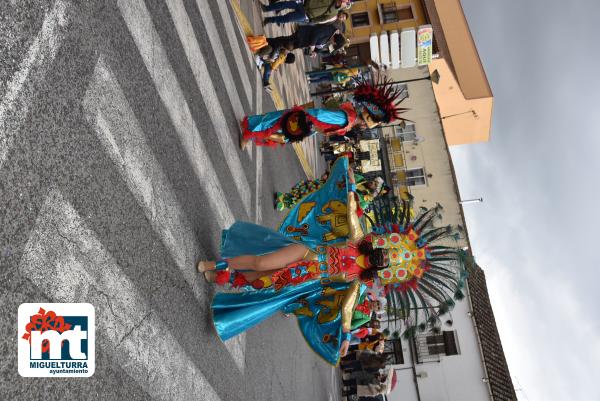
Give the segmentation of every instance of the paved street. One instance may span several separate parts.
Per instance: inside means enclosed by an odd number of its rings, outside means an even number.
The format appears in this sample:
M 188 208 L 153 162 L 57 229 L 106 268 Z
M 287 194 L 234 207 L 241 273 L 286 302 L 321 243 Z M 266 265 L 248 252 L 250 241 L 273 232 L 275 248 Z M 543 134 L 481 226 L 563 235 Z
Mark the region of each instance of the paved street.
M 247 49 L 239 17 L 228 0 L 110 0 L 104 1 L 30 0 L 26 2 L 2 0 L 0 16 L 0 400 L 282 400 L 339 400 L 339 374 L 308 349 L 294 319 L 280 315 L 224 344 L 214 334 L 208 306 L 215 289 L 195 272 L 196 260 L 217 257 L 221 230 L 237 220 L 255 221 L 274 228 L 283 216 L 272 208 L 272 192 L 288 188 L 305 175 L 293 148 L 238 150 L 239 122 L 243 116 L 276 109 L 271 99 L 262 89 L 259 74 Z M 96 373 L 89 379 L 24 379 L 17 373 L 17 307 L 24 302 L 89 302 L 96 308 Z M 278 76 L 277 85 L 287 103 L 309 96 L 304 84 L 294 84 Z M 243 0 L 240 8 L 256 28 L 256 3 Z M 312 167 L 318 171 L 316 156 L 311 154 Z M 314 144 L 308 144 L 305 151 L 315 152 Z M 300 65 L 292 77 L 302 77 Z

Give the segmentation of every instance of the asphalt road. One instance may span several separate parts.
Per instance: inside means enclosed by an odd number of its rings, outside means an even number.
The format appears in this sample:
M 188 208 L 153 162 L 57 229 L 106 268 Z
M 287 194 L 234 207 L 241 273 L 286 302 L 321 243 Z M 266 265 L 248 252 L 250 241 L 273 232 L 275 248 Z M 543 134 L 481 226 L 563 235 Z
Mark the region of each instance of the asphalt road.
M 214 335 L 208 305 L 215 290 L 193 270 L 196 260 L 217 257 L 220 231 L 236 220 L 256 221 L 274 228 L 283 216 L 272 211 L 272 192 L 288 188 L 304 175 L 292 148 L 238 150 L 240 117 L 275 108 L 264 92 L 229 3 L 221 0 L 109 0 L 105 1 L 31 0 L 22 2 L 2 0 L 0 16 L 0 400 L 306 400 L 315 401 L 339 399 L 338 373 L 308 349 L 293 318 L 277 317 L 224 344 Z M 17 307 L 25 302 L 89 302 L 96 309 L 96 372 L 91 378 L 21 378 L 17 370 Z

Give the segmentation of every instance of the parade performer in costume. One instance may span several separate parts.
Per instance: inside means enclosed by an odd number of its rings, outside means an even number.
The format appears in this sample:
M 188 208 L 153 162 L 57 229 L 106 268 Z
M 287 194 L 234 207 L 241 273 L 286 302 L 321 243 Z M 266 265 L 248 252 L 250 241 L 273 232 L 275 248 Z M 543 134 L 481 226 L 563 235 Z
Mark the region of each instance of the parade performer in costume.
M 351 338 L 352 316 L 361 297 L 375 278 L 385 285 L 397 308 L 412 308 L 417 301 L 405 303 L 406 299 L 423 299 L 426 304 L 427 329 L 439 322 L 438 314 L 449 309 L 452 297 L 462 285 L 464 270 L 459 251 L 452 248 L 431 246 L 431 242 L 451 234 L 449 229 L 429 228 L 438 209 L 421 214 L 416 221 L 409 221 L 408 204 L 398 205 L 396 217 L 386 226 L 377 227 L 377 232 L 364 236 L 356 215 L 356 201 L 353 176 L 344 157 L 336 162 L 329 179 L 322 189 L 310 195 L 293 209 L 278 232 L 250 223 L 237 222 L 222 234 L 221 255 L 223 259 L 213 262 L 199 262 L 198 269 L 210 280 L 222 284 L 229 283 L 243 291 L 238 293 L 218 293 L 212 303 L 213 321 L 220 339 L 226 340 L 252 327 L 278 312 L 295 314 L 302 332 L 310 347 L 328 362 L 335 365 L 346 352 Z M 345 205 L 336 199 L 324 207 L 317 207 L 319 192 L 324 191 L 328 196 L 334 191 L 332 187 L 341 188 L 347 195 Z M 348 171 L 344 179 L 340 180 L 339 170 Z
M 346 102 L 339 105 L 337 109 L 315 108 L 305 108 L 297 106 L 287 110 L 279 110 L 260 115 L 246 116 L 242 122 L 242 136 L 241 145 L 243 149 L 250 140 L 259 146 L 275 146 L 291 142 L 298 142 L 318 131 L 327 136 L 334 135 L 341 135 L 358 125 L 373 128 L 382 123 L 387 123 L 400 119 L 400 114 L 405 110 L 398 107 L 396 102 L 402 91 L 395 88 L 391 82 L 384 79 L 376 85 L 362 78 L 357 80 L 358 84 L 353 93 L 353 102 Z
M 302 180 L 295 184 L 289 192 L 277 192 L 274 194 L 275 200 L 275 208 L 280 211 L 292 208 L 307 195 L 316 191 L 324 184 L 327 178 L 327 174 L 316 180 Z M 383 179 L 377 177 L 373 180 L 369 181 L 359 174 L 355 174 L 356 186 L 356 193 L 358 197 L 358 203 L 361 210 L 365 210 L 381 192 L 383 188 Z
M 325 173 L 319 179 L 313 180 L 301 180 L 292 187 L 289 192 L 277 192 L 274 194 L 275 200 L 275 208 L 281 211 L 285 209 L 291 208 L 300 200 L 305 196 L 319 189 L 325 182 L 329 174 Z

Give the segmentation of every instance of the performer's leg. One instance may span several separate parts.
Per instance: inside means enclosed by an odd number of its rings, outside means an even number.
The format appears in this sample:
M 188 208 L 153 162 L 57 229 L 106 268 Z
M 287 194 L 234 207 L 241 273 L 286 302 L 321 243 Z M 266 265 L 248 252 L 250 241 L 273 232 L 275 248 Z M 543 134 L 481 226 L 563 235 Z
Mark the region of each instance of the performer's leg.
M 264 271 L 281 269 L 292 263 L 299 261 L 306 255 L 308 248 L 300 244 L 292 244 L 273 252 L 262 256 L 248 255 L 240 256 L 228 259 L 229 265 L 230 268 L 238 270 L 249 270 Z

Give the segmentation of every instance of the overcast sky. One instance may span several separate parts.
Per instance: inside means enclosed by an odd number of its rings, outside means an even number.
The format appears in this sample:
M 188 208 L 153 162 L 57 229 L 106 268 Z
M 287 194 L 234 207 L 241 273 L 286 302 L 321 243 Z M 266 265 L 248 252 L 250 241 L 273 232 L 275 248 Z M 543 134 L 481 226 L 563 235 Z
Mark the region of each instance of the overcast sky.
M 467 223 L 477 261 L 484 268 L 501 337 L 519 400 L 600 400 L 600 251 L 600 177 L 600 50 L 600 0 L 461 0 L 495 98 L 491 140 L 487 143 L 452 147 L 462 199 L 482 196 L 485 203 L 465 205 Z

